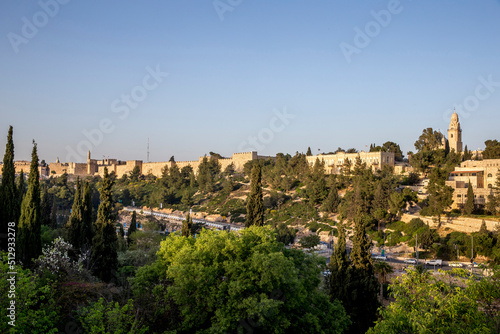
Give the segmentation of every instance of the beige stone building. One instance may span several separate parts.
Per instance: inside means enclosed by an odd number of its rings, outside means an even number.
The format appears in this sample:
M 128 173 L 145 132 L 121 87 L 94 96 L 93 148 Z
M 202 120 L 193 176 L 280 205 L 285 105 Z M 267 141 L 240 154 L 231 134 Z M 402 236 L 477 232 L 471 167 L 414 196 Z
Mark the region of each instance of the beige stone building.
M 199 158 L 198 160 L 173 162 L 169 161 L 165 162 L 145 162 L 138 160 L 121 161 L 116 159 L 103 159 L 101 160 L 91 159 L 90 150 L 87 155 L 87 163 L 74 163 L 72 162 L 62 163 L 58 160 L 54 163 L 49 164 L 47 173 L 51 175 L 58 176 L 65 173 L 75 175 L 86 176 L 103 175 L 105 167 L 110 172 L 114 171 L 118 178 L 130 173 L 137 165 L 143 175 L 151 174 L 157 177 L 161 177 L 163 168 L 167 165 L 169 169 L 175 165 L 181 169 L 186 166 L 191 166 L 196 174 L 200 164 L 203 160 L 204 156 Z M 217 159 L 223 170 L 232 163 L 236 171 L 242 171 L 245 163 L 252 160 L 270 158 L 266 156 L 260 156 L 254 151 L 251 152 L 235 153 L 229 158 Z
M 340 174 L 344 168 L 350 164 L 350 168 L 353 169 L 358 156 L 361 159 L 362 163 L 366 163 L 367 167 L 372 168 L 373 171 L 381 169 L 384 165 L 395 166 L 395 154 L 391 152 L 366 152 L 362 151 L 358 153 L 348 153 L 340 152 L 335 154 L 310 156 L 306 157 L 307 160 L 310 165 L 314 165 L 316 158 L 324 162 L 326 173 L 331 174 Z
M 466 202 L 469 183 L 471 183 L 474 193 L 474 200 L 476 205 L 485 205 L 488 200 L 488 196 L 493 193 L 493 189 L 497 177 L 500 172 L 500 159 L 487 159 L 485 160 L 470 160 L 463 162 L 450 173 L 446 185 L 451 186 L 454 190 L 453 198 L 454 202 L 451 208 L 461 208 Z

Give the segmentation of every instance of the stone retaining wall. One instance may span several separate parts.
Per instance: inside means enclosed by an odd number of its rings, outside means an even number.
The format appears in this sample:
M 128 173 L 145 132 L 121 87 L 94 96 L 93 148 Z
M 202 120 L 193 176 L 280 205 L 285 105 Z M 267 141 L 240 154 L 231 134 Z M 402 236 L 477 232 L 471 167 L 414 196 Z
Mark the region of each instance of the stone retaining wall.
M 441 217 L 441 228 L 449 228 L 456 231 L 463 232 L 467 233 L 478 232 L 482 224 L 483 219 L 470 218 L 459 217 L 461 218 L 453 218 Z M 438 226 L 437 222 L 431 217 L 418 216 L 418 215 L 403 214 L 401 220 L 408 223 L 415 218 L 419 218 L 429 225 L 432 228 L 437 228 Z M 500 222 L 489 220 L 484 220 L 489 231 L 494 231 L 496 227 L 500 225 Z

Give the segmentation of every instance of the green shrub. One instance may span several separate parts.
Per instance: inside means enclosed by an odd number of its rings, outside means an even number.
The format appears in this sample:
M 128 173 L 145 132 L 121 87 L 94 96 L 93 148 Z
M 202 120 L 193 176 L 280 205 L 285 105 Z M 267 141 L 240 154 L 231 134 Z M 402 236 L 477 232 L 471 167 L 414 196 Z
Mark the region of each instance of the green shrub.
M 134 309 L 132 300 L 130 300 L 122 307 L 117 303 L 104 303 L 104 299 L 100 298 L 97 302 L 93 303 L 89 306 L 83 308 L 78 311 L 78 318 L 83 328 L 85 333 L 139 333 L 137 334 L 148 332 L 148 327 L 144 327 L 140 325 L 137 318 Z

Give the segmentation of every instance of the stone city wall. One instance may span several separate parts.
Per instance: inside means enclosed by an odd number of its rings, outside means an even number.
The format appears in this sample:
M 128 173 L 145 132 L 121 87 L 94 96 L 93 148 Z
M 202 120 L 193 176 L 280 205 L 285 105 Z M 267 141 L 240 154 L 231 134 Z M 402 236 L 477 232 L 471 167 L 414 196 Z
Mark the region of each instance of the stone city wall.
M 441 217 L 441 228 L 449 228 L 455 231 L 463 232 L 467 233 L 478 232 L 482 224 L 483 219 L 470 218 L 463 217 L 457 218 L 453 218 Z M 418 216 L 416 215 L 403 214 L 401 220 L 408 223 L 415 218 L 419 218 L 427 224 L 432 228 L 438 228 L 438 223 L 431 217 Z M 487 228 L 490 231 L 494 231 L 496 227 L 500 225 L 500 222 L 489 220 L 484 220 Z

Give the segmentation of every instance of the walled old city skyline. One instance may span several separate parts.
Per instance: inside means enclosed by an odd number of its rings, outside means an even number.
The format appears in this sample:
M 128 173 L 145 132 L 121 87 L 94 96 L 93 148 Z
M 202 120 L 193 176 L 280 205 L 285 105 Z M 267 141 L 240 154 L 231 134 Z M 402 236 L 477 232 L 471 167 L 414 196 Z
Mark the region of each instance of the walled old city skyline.
M 137 166 L 144 175 L 151 174 L 159 178 L 165 165 L 169 168 L 175 165 L 180 169 L 186 166 L 191 166 L 195 172 L 205 156 L 200 156 L 197 160 L 181 161 L 144 162 L 143 160 L 130 160 L 124 161 L 114 158 L 92 159 L 90 149 L 87 153 L 87 159 L 86 163 L 72 162 L 61 162 L 58 157 L 55 162 L 50 162 L 45 166 L 40 167 L 41 176 L 58 176 L 64 174 L 84 176 L 103 175 L 105 167 L 112 171 L 119 177 L 128 174 Z M 395 173 L 401 173 L 408 169 L 408 164 L 403 162 L 397 163 L 394 154 L 389 152 L 366 152 L 362 150 L 356 153 L 349 153 L 341 152 L 334 154 L 320 154 L 307 157 L 308 163 L 312 165 L 318 157 L 325 165 L 325 172 L 331 174 L 337 174 L 341 173 L 345 163 L 349 163 L 352 168 L 357 157 L 369 167 L 375 170 L 381 169 L 385 164 L 395 168 Z M 464 147 L 462 140 L 462 130 L 458 114 L 454 112 L 451 116 L 450 123 L 447 132 L 448 138 L 443 134 L 441 147 L 444 148 L 448 144 L 451 150 L 462 152 Z M 237 171 L 242 170 L 245 163 L 249 161 L 269 157 L 260 155 L 255 151 L 234 153 L 231 157 L 218 159 L 223 170 L 232 163 Z M 22 160 L 15 163 L 17 174 L 22 170 L 26 173 L 29 169 L 30 162 Z

